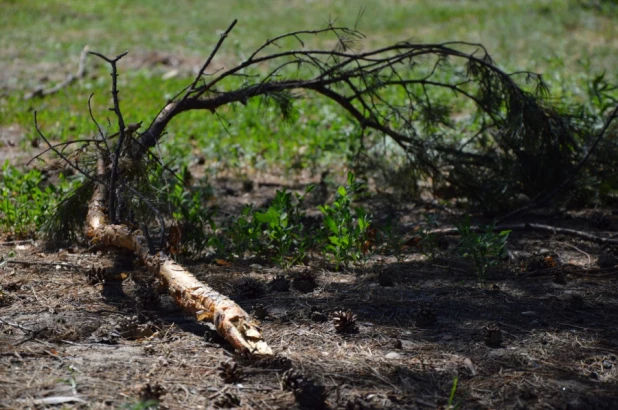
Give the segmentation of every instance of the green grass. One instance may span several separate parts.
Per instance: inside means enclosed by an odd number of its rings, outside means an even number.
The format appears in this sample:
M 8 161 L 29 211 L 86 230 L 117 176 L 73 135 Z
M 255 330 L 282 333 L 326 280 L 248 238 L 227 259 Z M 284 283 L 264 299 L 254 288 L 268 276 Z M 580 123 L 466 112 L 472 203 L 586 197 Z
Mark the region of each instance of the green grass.
M 385 46 L 401 40 L 424 42 L 469 41 L 483 43 L 498 63 L 507 71 L 526 70 L 541 72 L 552 88 L 553 99 L 580 102 L 588 100 L 587 86 L 594 75 L 607 70 L 608 82 L 615 82 L 617 24 L 613 24 L 615 15 L 580 6 L 583 0 L 555 0 L 481 1 L 467 0 L 367 1 L 281 0 L 269 2 L 234 0 L 225 2 L 103 1 L 0 1 L 3 34 L 0 38 L 0 129 L 18 125 L 25 135 L 17 142 L 26 150 L 31 140 L 38 138 L 33 126 L 33 110 L 37 111 L 41 129 L 53 142 L 93 136 L 95 129 L 88 116 L 87 99 L 94 92 L 93 105 L 95 116 L 104 125 L 111 120 L 110 133 L 115 131 L 115 120 L 108 109 L 110 81 L 108 68 L 93 57 L 88 58 L 89 76 L 50 97 L 25 101 L 22 96 L 48 76 L 54 84 L 76 69 L 78 56 L 86 43 L 92 49 L 112 56 L 129 49 L 129 55 L 119 63 L 121 105 L 127 122 L 150 121 L 170 96 L 188 84 L 190 77 L 160 78 L 167 68 L 155 67 L 132 69 L 147 53 L 156 51 L 182 57 L 199 64 L 209 53 L 221 33 L 235 17 L 239 21 L 219 53 L 217 64 L 229 67 L 239 62 L 266 39 L 292 30 L 324 28 L 331 20 L 337 25 L 354 26 L 362 5 L 365 12 L 357 27 L 368 36 L 362 46 L 366 48 Z M 291 125 L 281 121 L 276 109 L 252 100 L 247 106 L 224 107 L 214 115 L 209 112 L 190 112 L 173 119 L 159 148 L 167 160 L 174 159 L 179 167 L 202 157 L 211 171 L 231 170 L 240 174 L 252 170 L 274 171 L 290 175 L 303 168 L 310 168 L 318 175 L 323 169 L 337 167 L 341 176 L 345 176 L 345 165 L 356 148 L 354 143 L 358 130 L 342 109 L 323 99 L 304 98 L 295 103 L 299 114 Z M 467 105 L 452 100 L 451 94 L 444 90 L 433 92 L 432 98 L 453 105 L 453 113 L 467 112 Z M 305 44 L 308 48 L 333 46 L 333 40 L 311 36 Z M 374 149 L 388 156 L 396 156 L 397 148 L 388 141 Z M 227 86 L 233 88 L 241 84 L 232 82 Z M 393 100 L 403 97 L 393 92 Z M 290 42 L 281 46 L 299 46 Z
M 240 19 L 225 50 L 229 54 L 248 52 L 266 39 L 290 30 L 319 28 L 334 20 L 340 25 L 354 25 L 361 6 L 366 9 L 358 27 L 368 35 L 368 43 L 376 45 L 412 38 L 425 42 L 461 40 L 482 42 L 507 64 L 527 69 L 542 69 L 551 66 L 551 60 L 557 58 L 571 65 L 575 59 L 591 56 L 604 68 L 610 68 L 615 61 L 613 40 L 617 30 L 611 15 L 601 15 L 593 10 L 582 8 L 579 0 L 528 0 L 510 1 L 440 0 L 394 1 L 366 0 L 360 3 L 353 1 L 300 0 L 265 2 L 241 0 L 200 3 L 188 0 L 173 2 L 145 0 L 139 2 L 96 0 L 87 2 L 50 0 L 43 2 L 34 0 L 10 1 L 1 1 L 3 12 L 0 19 L 5 35 L 0 39 L 1 57 L 10 57 L 13 63 L 43 61 L 54 63 L 78 55 L 85 42 L 102 53 L 150 50 L 204 56 L 216 39 L 217 32 L 225 29 L 234 18 Z
M 99 0 L 90 2 L 66 1 L 3 1 L 0 20 L 5 34 L 0 39 L 0 80 L 6 91 L 0 99 L 0 126 L 20 125 L 29 139 L 36 137 L 32 124 L 32 110 L 38 110 L 41 126 L 52 139 L 61 141 L 94 132 L 87 114 L 86 100 L 94 92 L 94 105 L 99 121 L 109 117 L 109 78 L 106 67 L 91 57 L 87 64 L 98 67 L 86 79 L 51 97 L 24 102 L 21 97 L 46 75 L 58 80 L 74 70 L 83 45 L 89 44 L 91 49 L 112 55 L 129 49 L 128 61 L 154 51 L 194 58 L 196 62 L 207 56 L 222 30 L 236 17 L 240 20 L 220 52 L 220 62 L 228 66 L 239 61 L 266 39 L 291 30 L 321 28 L 334 19 L 337 25 L 354 25 L 361 3 L 347 1 L 278 1 L 269 3 L 239 0 L 219 3 L 145 1 L 137 2 Z M 421 42 L 439 42 L 453 40 L 480 42 L 486 45 L 498 63 L 509 70 L 530 70 L 543 72 L 557 98 L 583 99 L 586 82 L 590 75 L 607 70 L 611 82 L 616 64 L 615 41 L 618 31 L 611 17 L 579 6 L 579 1 L 497 1 L 487 2 L 454 0 L 394 2 L 371 0 L 362 3 L 365 11 L 358 28 L 368 36 L 363 47 L 385 46 L 397 41 L 410 39 Z M 167 149 L 179 156 L 202 155 L 230 166 L 247 165 L 258 167 L 284 163 L 286 168 L 337 162 L 345 158 L 346 140 L 354 128 L 338 108 L 322 101 L 305 101 L 299 105 L 301 115 L 293 127 L 277 122 L 275 114 L 258 110 L 258 103 L 233 111 L 221 110 L 223 122 L 208 113 L 190 113 L 177 119 L 170 125 Z M 128 121 L 149 121 L 170 96 L 187 84 L 188 78 L 160 79 L 160 70 L 130 70 L 131 64 L 120 63 L 122 105 Z M 314 37 L 306 46 L 331 46 L 333 41 Z M 300 155 L 299 151 L 312 153 L 313 159 Z

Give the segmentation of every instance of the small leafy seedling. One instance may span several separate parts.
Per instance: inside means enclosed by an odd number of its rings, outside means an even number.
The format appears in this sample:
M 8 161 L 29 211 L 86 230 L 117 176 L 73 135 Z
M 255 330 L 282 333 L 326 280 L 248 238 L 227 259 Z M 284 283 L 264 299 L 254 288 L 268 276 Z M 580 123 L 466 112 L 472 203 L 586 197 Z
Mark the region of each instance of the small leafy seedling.
M 459 408 L 461 404 L 461 403 L 458 399 L 456 402 L 455 398 L 458 382 L 458 377 L 455 377 L 453 381 L 452 387 L 450 393 L 447 403 L 447 405 L 446 409 L 451 410 L 455 410 Z
M 438 222 L 435 214 L 423 214 L 424 221 L 419 230 L 420 239 L 418 243 L 418 247 L 423 254 L 431 260 L 435 260 L 438 254 L 439 248 L 439 238 L 437 234 L 429 232 L 438 227 Z
M 461 255 L 473 263 L 479 279 L 484 280 L 487 272 L 489 268 L 498 264 L 500 259 L 504 257 L 507 251 L 507 243 L 508 237 L 511 231 L 507 230 L 495 233 L 493 224 L 486 227 L 483 233 L 476 233 L 471 225 L 469 216 L 467 216 L 456 226 L 461 237 L 459 248 Z
M 253 215 L 256 221 L 264 225 L 263 233 L 266 237 L 267 242 L 266 247 L 274 256 L 275 262 L 282 267 L 288 267 L 297 263 L 305 259 L 311 242 L 309 236 L 305 235 L 304 226 L 302 221 L 305 216 L 305 213 L 302 208 L 306 195 L 312 191 L 315 186 L 311 185 L 305 191 L 303 195 L 295 194 L 296 201 L 294 201 L 291 193 L 286 191 L 277 191 L 273 202 L 265 212 L 258 212 Z
M 56 184 L 46 184 L 43 175 L 38 170 L 32 169 L 27 171 L 21 171 L 13 166 L 6 161 L 0 169 L 0 232 L 13 235 L 19 238 L 33 236 L 51 216 L 55 211 L 60 198 L 75 188 L 76 179 L 68 180 L 61 174 Z
M 195 256 L 200 254 L 203 250 L 203 244 L 208 242 L 208 238 L 206 232 L 206 227 L 212 223 L 212 218 L 214 213 L 213 209 L 205 206 L 205 203 L 212 198 L 212 188 L 207 184 L 189 189 L 177 180 L 174 180 L 169 190 L 168 201 L 173 210 L 172 215 L 174 219 L 179 225 L 179 231 L 183 233 L 177 238 L 181 245 L 181 249 L 175 251 Z M 185 180 L 190 173 L 185 165 L 180 173 L 181 179 Z
M 393 255 L 399 263 L 403 262 L 405 255 L 404 253 L 405 241 L 403 236 L 398 234 L 394 225 L 393 221 L 389 221 L 380 231 L 381 240 L 384 242 L 383 250 L 389 254 Z
M 325 205 L 318 207 L 324 216 L 324 230 L 326 239 L 324 249 L 326 253 L 330 255 L 335 262 L 338 269 L 340 265 L 347 267 L 350 262 L 361 260 L 369 249 L 364 245 L 368 242 L 371 217 L 362 206 L 352 208 L 352 203 L 364 185 L 357 181 L 352 173 L 348 173 L 347 186 L 339 186 L 334 202 L 330 205 Z

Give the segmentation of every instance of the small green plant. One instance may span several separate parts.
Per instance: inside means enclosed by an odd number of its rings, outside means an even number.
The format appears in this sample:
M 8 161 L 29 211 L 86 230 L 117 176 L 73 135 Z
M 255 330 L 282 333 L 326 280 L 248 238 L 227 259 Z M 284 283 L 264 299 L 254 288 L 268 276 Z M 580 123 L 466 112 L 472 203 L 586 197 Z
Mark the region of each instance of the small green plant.
M 423 214 L 424 221 L 418 232 L 420 236 L 420 239 L 418 243 L 419 248 L 422 254 L 426 256 L 431 260 L 435 260 L 439 249 L 438 236 L 434 233 L 429 232 L 438 226 L 437 216 L 434 214 Z
M 305 234 L 302 219 L 306 216 L 302 208 L 306 195 L 313 190 L 313 185 L 308 187 L 303 195 L 295 194 L 295 204 L 291 192 L 281 191 L 277 191 L 273 202 L 265 212 L 258 212 L 254 214 L 254 219 L 265 226 L 263 232 L 267 240 L 266 248 L 274 254 L 275 262 L 283 267 L 287 267 L 305 259 L 311 241 L 309 236 Z
M 126 403 L 121 406 L 122 409 L 131 410 L 151 410 L 158 409 L 159 407 L 159 402 L 160 401 L 151 399 L 151 400 L 142 401 L 141 399 L 140 401 L 133 403 Z
M 364 185 L 357 181 L 352 173 L 348 173 L 347 186 L 339 186 L 333 205 L 323 205 L 318 208 L 324 216 L 326 242 L 324 250 L 331 255 L 338 269 L 340 265 L 347 266 L 351 262 L 361 260 L 367 252 L 368 232 L 371 221 L 370 216 L 363 207 L 359 206 L 352 209 L 351 204 Z
M 478 277 L 483 281 L 489 268 L 499 263 L 499 259 L 505 256 L 507 249 L 507 240 L 511 231 L 507 230 L 495 233 L 493 224 L 486 227 L 483 233 L 477 233 L 471 225 L 469 216 L 467 216 L 456 226 L 461 237 L 459 246 L 459 250 L 462 256 L 470 261 L 474 264 Z
M 73 392 L 77 392 L 77 385 L 76 376 L 77 372 L 73 366 L 68 366 L 67 370 L 69 374 L 69 378 L 65 379 L 58 379 L 57 382 L 64 383 L 72 387 Z
M 240 216 L 228 221 L 226 225 L 222 230 L 222 234 L 229 242 L 229 248 L 232 254 L 231 256 L 238 258 L 242 256 L 247 252 L 261 253 L 262 248 L 261 237 L 262 233 L 261 224 L 254 216 L 256 212 L 251 204 L 244 206 Z
M 45 183 L 43 175 L 37 170 L 33 169 L 26 171 L 21 171 L 7 162 L 1 167 L 0 180 L 0 232 L 18 237 L 32 237 L 50 217 L 55 210 L 59 200 L 66 193 L 72 190 L 74 186 L 73 181 L 66 180 L 61 173 L 55 185 Z
M 210 224 L 214 211 L 210 208 L 205 206 L 205 202 L 209 200 L 212 196 L 210 185 L 196 186 L 190 190 L 177 180 L 174 181 L 169 190 L 168 200 L 172 208 L 172 215 L 175 221 L 179 224 L 182 235 L 180 239 L 182 252 L 189 255 L 197 255 L 203 251 L 203 244 L 207 243 L 208 239 L 206 232 L 206 227 Z M 185 181 L 188 171 L 185 165 L 182 170 L 181 175 L 181 179 Z
M 396 257 L 397 261 L 401 263 L 404 259 L 404 252 L 405 241 L 402 235 L 399 235 L 395 230 L 394 226 L 393 221 L 389 221 L 380 231 L 380 239 L 383 241 L 384 245 L 382 249 L 383 251 Z
M 446 409 L 451 410 L 455 410 L 459 408 L 461 404 L 459 400 L 455 402 L 455 395 L 457 390 L 458 378 L 459 377 L 455 377 L 453 381 L 453 383 L 449 397 L 447 402 L 447 406 Z

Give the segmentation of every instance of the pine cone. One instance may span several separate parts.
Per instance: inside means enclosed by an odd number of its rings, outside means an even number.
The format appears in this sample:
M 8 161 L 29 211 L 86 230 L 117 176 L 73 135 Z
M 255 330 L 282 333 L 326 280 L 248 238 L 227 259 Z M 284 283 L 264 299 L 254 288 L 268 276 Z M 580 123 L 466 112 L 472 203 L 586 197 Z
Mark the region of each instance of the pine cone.
M 484 341 L 487 346 L 494 347 L 499 347 L 502 341 L 502 337 L 501 330 L 497 325 L 487 325 L 485 329 Z
M 226 383 L 233 383 L 240 380 L 243 374 L 242 369 L 238 367 L 236 363 L 230 362 L 221 362 L 217 368 L 219 377 Z
M 144 281 L 146 282 L 139 283 L 135 293 L 140 310 L 149 309 L 153 309 L 160 306 L 160 297 L 158 293 L 156 285 L 153 281 Z
M 263 304 L 259 303 L 258 303 L 253 306 L 252 315 L 255 319 L 262 320 L 266 319 L 269 315 L 269 312 L 267 308 Z
M 164 387 L 157 383 L 152 384 L 148 383 L 144 383 L 133 387 L 132 389 L 143 402 L 152 401 L 160 401 L 161 397 L 167 392 Z
M 243 277 L 237 281 L 234 287 L 236 292 L 243 297 L 251 299 L 256 298 L 262 296 L 265 292 L 264 286 L 260 280 L 250 277 Z
M 214 402 L 213 405 L 214 408 L 235 408 L 240 406 L 241 400 L 234 393 L 226 392 L 218 397 Z
M 325 387 L 317 384 L 312 380 L 303 376 L 292 368 L 284 373 L 283 380 L 285 387 L 293 391 L 296 400 L 302 408 L 321 409 L 325 409 L 325 404 L 326 396 Z
M 310 308 L 310 319 L 315 322 L 320 322 L 322 323 L 327 321 L 328 319 L 327 315 L 322 312 L 318 307 L 314 306 Z
M 268 369 L 273 369 L 284 370 L 289 369 L 293 366 L 291 360 L 284 356 L 278 355 L 270 356 L 260 357 L 252 359 L 249 364 L 253 367 Z
M 418 327 L 427 327 L 431 326 L 437 322 L 437 316 L 433 310 L 424 301 L 419 304 L 419 311 L 416 316 L 415 325 Z
M 545 252 L 543 253 L 535 253 L 530 256 L 527 260 L 523 261 L 522 266 L 522 270 L 526 272 L 535 272 L 541 270 L 546 270 L 558 267 L 560 264 L 558 255 Z
M 315 275 L 310 271 L 301 272 L 293 279 L 292 284 L 295 289 L 303 293 L 308 293 L 313 291 L 317 287 L 317 283 Z
M 351 333 L 357 331 L 356 322 L 357 316 L 349 310 L 347 311 L 337 311 L 333 313 L 333 320 L 335 328 L 338 333 Z
M 393 271 L 388 269 L 381 269 L 378 274 L 378 282 L 380 286 L 386 287 L 390 287 L 394 286 L 395 282 L 394 277 L 395 276 Z
M 128 275 L 118 268 L 114 266 L 104 267 L 96 267 L 93 265 L 87 272 L 88 285 L 95 285 L 99 283 L 114 282 L 121 282 L 125 280 Z
M 290 284 L 289 280 L 282 275 L 276 275 L 275 277 L 269 284 L 271 291 L 278 292 L 285 292 L 289 291 L 290 287 Z

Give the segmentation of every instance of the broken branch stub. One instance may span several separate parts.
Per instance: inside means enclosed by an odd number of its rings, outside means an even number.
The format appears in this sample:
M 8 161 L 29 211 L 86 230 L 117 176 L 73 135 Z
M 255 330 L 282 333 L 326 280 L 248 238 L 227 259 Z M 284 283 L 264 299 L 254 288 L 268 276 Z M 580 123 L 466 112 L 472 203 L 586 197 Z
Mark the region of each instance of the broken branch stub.
M 87 235 L 93 243 L 124 248 L 135 252 L 152 273 L 160 277 L 166 285 L 170 294 L 179 306 L 199 320 L 207 320 L 213 322 L 219 334 L 239 351 L 246 351 L 255 355 L 272 355 L 272 350 L 263 339 L 260 328 L 245 311 L 232 300 L 206 285 L 202 283 L 189 272 L 162 252 L 151 254 L 149 250 L 148 242 L 139 230 L 133 231 L 124 225 L 116 225 L 108 224 L 108 218 L 105 211 L 105 204 L 106 195 L 104 186 L 99 185 L 95 191 L 90 203 L 87 218 Z

